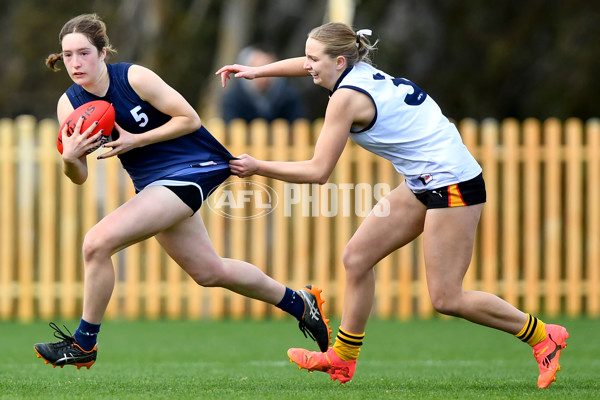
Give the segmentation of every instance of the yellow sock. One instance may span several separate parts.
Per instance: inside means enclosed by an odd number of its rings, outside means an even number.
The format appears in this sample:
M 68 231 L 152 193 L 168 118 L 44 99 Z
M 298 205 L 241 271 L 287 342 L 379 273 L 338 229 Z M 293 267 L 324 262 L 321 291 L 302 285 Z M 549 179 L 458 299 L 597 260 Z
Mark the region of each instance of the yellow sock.
M 340 328 L 337 335 L 333 348 L 336 353 L 342 360 L 347 361 L 354 360 L 358 358 L 365 334 L 364 332 L 361 334 L 351 334 L 344 331 Z
M 539 343 L 546 339 L 545 325 L 542 321 L 535 317 L 533 317 L 529 314 L 527 314 L 527 321 L 525 325 L 521 331 L 514 336 L 533 347 L 534 346 Z

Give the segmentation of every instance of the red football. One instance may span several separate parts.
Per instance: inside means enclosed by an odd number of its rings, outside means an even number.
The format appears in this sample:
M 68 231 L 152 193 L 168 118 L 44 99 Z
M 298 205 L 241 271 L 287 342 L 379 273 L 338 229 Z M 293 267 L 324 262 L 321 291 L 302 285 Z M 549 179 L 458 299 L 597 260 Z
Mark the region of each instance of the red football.
M 61 155 L 63 150 L 62 137 L 62 131 L 66 124 L 67 128 L 67 136 L 71 136 L 80 117 L 83 116 L 84 120 L 81 127 L 80 132 L 83 132 L 91 126 L 96 121 L 98 121 L 98 125 L 90 135 L 91 137 L 100 130 L 104 130 L 97 146 L 89 150 L 88 154 L 94 151 L 102 145 L 110 140 L 110 136 L 114 128 L 115 116 L 115 111 L 113 106 L 109 102 L 101 100 L 97 100 L 83 104 L 72 112 L 64 121 L 59 130 L 57 140 L 57 148 Z

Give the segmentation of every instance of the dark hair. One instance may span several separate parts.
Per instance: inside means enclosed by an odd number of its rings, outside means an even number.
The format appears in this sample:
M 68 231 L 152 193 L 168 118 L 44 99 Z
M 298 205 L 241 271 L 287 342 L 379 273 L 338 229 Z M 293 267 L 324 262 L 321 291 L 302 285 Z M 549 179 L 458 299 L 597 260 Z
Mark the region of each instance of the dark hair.
M 75 33 L 80 33 L 86 36 L 89 40 L 98 50 L 100 53 L 105 48 L 109 54 L 116 54 L 116 50 L 111 46 L 110 41 L 106 32 L 106 25 L 97 14 L 83 14 L 69 20 L 62 28 L 59 34 L 59 43 L 62 43 L 63 38 L 68 34 Z M 47 67 L 54 71 L 58 71 L 60 69 L 56 67 L 56 63 L 63 58 L 62 52 L 52 54 L 47 57 L 46 62 Z
M 362 35 L 357 34 L 351 27 L 343 23 L 335 22 L 330 22 L 313 29 L 307 37 L 317 40 L 325 45 L 325 53 L 331 57 L 344 56 L 349 66 L 352 66 L 360 62 L 365 62 L 371 64 L 371 52 L 376 49 L 377 40 L 374 44 L 370 43 L 369 39 Z

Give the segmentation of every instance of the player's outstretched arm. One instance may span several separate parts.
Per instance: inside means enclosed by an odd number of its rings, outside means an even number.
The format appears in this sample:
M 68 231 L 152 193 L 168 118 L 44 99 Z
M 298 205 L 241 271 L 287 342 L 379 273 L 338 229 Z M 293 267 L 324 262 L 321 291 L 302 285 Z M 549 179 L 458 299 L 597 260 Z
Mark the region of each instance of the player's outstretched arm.
M 251 67 L 239 64 L 227 65 L 220 68 L 215 74 L 221 77 L 222 86 L 226 88 L 226 83 L 233 73 L 233 77 L 238 78 L 252 79 L 262 77 L 289 77 L 306 76 L 310 74 L 304 68 L 305 57 L 297 57 L 295 58 L 285 59 L 272 63 L 256 67 Z

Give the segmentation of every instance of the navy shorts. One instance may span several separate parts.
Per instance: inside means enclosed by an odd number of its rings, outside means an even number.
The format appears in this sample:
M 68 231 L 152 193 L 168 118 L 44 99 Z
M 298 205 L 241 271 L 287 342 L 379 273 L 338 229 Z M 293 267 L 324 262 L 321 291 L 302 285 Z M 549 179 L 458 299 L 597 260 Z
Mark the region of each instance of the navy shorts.
M 223 183 L 232 173 L 227 165 L 225 168 L 209 171 L 204 171 L 200 168 L 194 167 L 190 167 L 171 175 L 162 178 L 148 185 L 148 186 L 157 185 L 164 186 L 172 191 L 187 205 L 192 209 L 193 213 L 197 212 L 200 208 L 202 204 L 215 189 Z
M 455 184 L 418 193 L 415 193 L 416 197 L 429 209 L 468 206 L 486 202 L 486 195 L 485 182 L 481 173 L 473 179 Z

